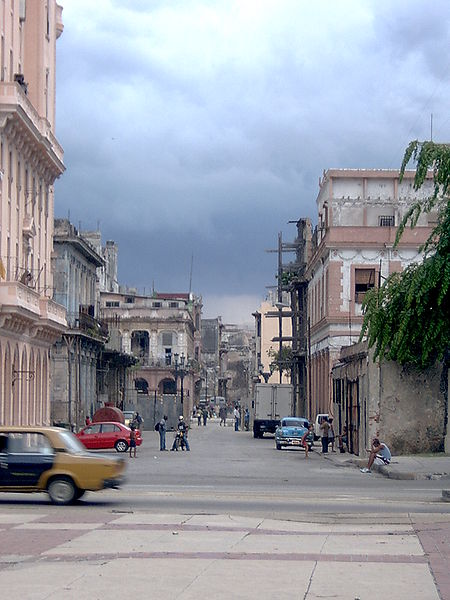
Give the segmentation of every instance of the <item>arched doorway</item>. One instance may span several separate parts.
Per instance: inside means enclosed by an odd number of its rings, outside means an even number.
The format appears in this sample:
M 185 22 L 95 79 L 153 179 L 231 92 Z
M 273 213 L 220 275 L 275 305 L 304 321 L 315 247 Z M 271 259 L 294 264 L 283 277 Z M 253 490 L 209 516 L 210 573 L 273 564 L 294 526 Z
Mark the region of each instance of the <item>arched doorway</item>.
M 28 384 L 28 425 L 32 425 L 35 424 L 35 384 L 36 380 L 35 365 L 35 359 L 33 350 L 31 350 L 29 362 L 29 375 L 30 373 Z
M 21 382 L 19 370 L 21 369 L 20 365 L 19 352 L 17 344 L 14 350 L 14 355 L 12 363 L 12 384 L 11 388 L 12 396 L 12 405 L 11 424 L 16 425 L 20 424 L 20 398 Z
M 3 381 L 4 385 L 3 389 L 4 407 L 3 406 L 4 414 L 4 418 L 3 422 L 6 426 L 11 424 L 11 403 L 6 403 L 6 398 L 11 397 L 12 371 L 10 348 L 9 344 L 7 344 L 5 349 L 4 358 L 4 374 Z
M 19 421 L 22 426 L 27 424 L 29 405 L 28 407 L 28 383 L 30 375 L 28 371 L 28 365 L 26 348 L 24 348 L 22 353 L 20 381 L 20 421 Z

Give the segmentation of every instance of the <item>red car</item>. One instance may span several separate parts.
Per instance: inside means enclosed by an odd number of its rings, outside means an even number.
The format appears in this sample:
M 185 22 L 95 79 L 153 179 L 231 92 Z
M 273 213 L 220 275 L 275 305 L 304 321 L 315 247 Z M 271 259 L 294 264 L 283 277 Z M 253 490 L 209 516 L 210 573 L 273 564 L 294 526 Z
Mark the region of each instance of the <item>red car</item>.
M 87 449 L 105 449 L 114 448 L 119 452 L 126 452 L 130 444 L 130 437 L 131 429 L 123 424 L 114 422 L 103 422 L 99 423 L 94 423 L 84 428 L 76 435 Z M 143 443 L 140 431 L 135 429 L 136 439 L 136 445 L 139 446 Z

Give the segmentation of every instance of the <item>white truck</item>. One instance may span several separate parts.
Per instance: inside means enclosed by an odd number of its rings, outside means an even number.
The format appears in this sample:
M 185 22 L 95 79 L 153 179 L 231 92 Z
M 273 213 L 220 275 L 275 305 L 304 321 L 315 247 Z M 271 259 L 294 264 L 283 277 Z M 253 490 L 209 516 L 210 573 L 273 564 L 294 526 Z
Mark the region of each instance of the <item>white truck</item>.
M 281 418 L 293 415 L 293 386 L 289 384 L 275 384 L 257 383 L 255 386 L 255 397 L 253 403 L 253 432 L 254 438 L 262 438 L 265 432 L 274 433 L 280 423 Z

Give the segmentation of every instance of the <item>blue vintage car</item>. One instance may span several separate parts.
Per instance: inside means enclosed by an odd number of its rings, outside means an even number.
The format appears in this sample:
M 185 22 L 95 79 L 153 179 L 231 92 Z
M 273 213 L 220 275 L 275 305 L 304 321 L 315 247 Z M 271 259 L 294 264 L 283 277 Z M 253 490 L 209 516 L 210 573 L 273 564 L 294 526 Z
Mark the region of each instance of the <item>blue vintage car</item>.
M 275 433 L 276 450 L 280 450 L 284 447 L 297 447 L 302 448 L 301 443 L 301 438 L 308 429 L 309 423 L 306 418 L 298 417 L 283 417 L 281 422 Z M 313 442 L 313 434 L 311 431 L 307 438 L 309 449 L 311 449 Z

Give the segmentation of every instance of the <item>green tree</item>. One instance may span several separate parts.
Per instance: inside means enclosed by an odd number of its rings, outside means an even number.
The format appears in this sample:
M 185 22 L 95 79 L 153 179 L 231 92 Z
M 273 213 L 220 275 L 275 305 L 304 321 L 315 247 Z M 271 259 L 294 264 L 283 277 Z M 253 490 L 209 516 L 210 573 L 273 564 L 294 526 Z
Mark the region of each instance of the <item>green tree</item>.
M 291 369 L 293 360 L 293 354 L 291 346 L 282 346 L 281 353 L 272 348 L 268 352 L 268 356 L 272 359 L 270 365 L 272 371 L 285 372 L 289 373 Z
M 418 190 L 423 184 L 429 171 L 433 172 L 434 192 L 429 198 L 415 202 L 408 211 L 398 229 L 396 241 L 397 246 L 406 227 L 416 225 L 420 215 L 432 211 L 437 212 L 437 222 L 429 237 L 421 249 L 425 255 L 422 263 L 411 265 L 402 272 L 390 275 L 380 288 L 374 288 L 367 293 L 363 304 L 364 318 L 360 340 L 367 334 L 369 347 L 375 347 L 375 358 L 394 360 L 402 364 L 410 364 L 420 369 L 424 369 L 443 357 L 449 346 L 450 336 L 450 305 L 449 301 L 450 267 L 450 145 L 415 141 L 410 143 L 405 153 L 401 168 L 401 179 L 410 160 L 416 163 L 414 189 Z

